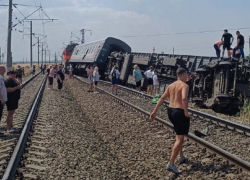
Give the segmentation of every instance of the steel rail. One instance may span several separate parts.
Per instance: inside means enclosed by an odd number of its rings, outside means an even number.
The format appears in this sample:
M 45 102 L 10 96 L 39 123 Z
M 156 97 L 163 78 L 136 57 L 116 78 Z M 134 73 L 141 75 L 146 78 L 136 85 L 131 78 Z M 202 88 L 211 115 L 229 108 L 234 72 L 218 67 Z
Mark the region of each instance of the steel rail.
M 18 166 L 19 161 L 20 161 L 23 150 L 24 150 L 26 141 L 27 141 L 28 135 L 29 132 L 34 118 L 41 99 L 45 86 L 47 78 L 46 75 L 36 95 L 36 97 L 33 102 L 32 107 L 25 123 L 18 141 L 13 152 L 10 160 L 2 178 L 2 180 L 11 180 L 15 178 L 16 170 Z M 31 79 L 30 77 L 29 81 Z
M 248 126 L 237 123 L 230 121 L 227 120 L 213 115 L 196 110 L 192 109 L 193 108 L 188 108 L 188 111 L 191 113 L 201 117 L 206 118 L 213 121 L 224 124 L 233 128 L 240 130 L 244 132 L 250 133 L 250 127 Z M 146 94 L 142 94 L 139 92 L 133 89 L 119 85 L 118 86 L 118 87 L 124 89 L 133 93 L 135 93 L 144 96 L 148 98 L 152 98 L 154 97 Z M 107 84 L 111 84 L 110 82 L 102 81 L 101 81 L 102 83 Z M 167 105 L 169 105 L 169 101 L 165 101 L 163 102 Z
M 28 79 L 22 83 L 23 87 L 25 86 L 30 82 L 41 73 L 39 71 L 38 73 Z
M 247 162 L 232 154 L 213 144 L 209 143 L 209 142 L 198 137 L 191 133 L 185 136 L 194 142 L 199 144 L 212 152 L 213 152 L 221 156 L 240 167 L 248 171 L 250 171 L 250 163 Z M 100 88 L 97 88 L 101 91 L 105 93 L 123 103 L 127 105 L 148 116 L 150 115 L 150 112 L 146 111 L 141 108 L 118 97 Z M 155 120 L 156 120 L 169 128 L 173 130 L 174 129 L 172 124 L 162 118 L 156 117 Z M 75 76 L 77 79 L 84 83 L 87 83 L 79 77 Z

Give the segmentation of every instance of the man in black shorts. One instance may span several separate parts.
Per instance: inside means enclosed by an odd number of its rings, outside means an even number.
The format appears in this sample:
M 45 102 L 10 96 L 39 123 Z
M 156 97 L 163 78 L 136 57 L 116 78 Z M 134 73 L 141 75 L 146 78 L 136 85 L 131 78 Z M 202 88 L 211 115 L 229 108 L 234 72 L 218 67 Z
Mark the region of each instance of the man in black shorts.
M 157 112 L 159 108 L 168 97 L 170 98 L 170 101 L 168 109 L 168 115 L 169 119 L 172 123 L 173 124 L 176 135 L 176 141 L 173 147 L 172 152 L 170 159 L 170 161 L 167 165 L 167 170 L 171 171 L 178 174 L 182 172 L 176 168 L 174 162 L 178 154 L 180 155 L 179 162 L 180 163 L 184 163 L 188 160 L 187 159 L 183 154 L 182 147 L 183 147 L 184 139 L 184 135 L 187 135 L 189 131 L 190 124 L 190 120 L 191 116 L 188 113 L 188 96 L 189 86 L 185 83 L 187 79 L 187 73 L 185 69 L 181 68 L 180 68 L 178 69 L 177 70 L 177 74 L 178 80 L 175 82 L 169 85 L 165 92 L 158 102 L 153 112 L 151 114 L 149 119 L 154 120 L 156 116 Z
M 61 94 L 61 90 L 63 86 L 63 82 L 65 78 L 65 77 L 62 71 L 62 67 L 63 66 L 59 65 L 58 70 L 56 73 L 57 75 L 57 80 L 58 86 L 59 96 Z
M 227 49 L 228 54 L 228 58 L 230 58 L 230 52 L 231 44 L 233 43 L 234 39 L 232 35 L 233 34 L 228 33 L 228 30 L 226 29 L 225 28 L 224 33 L 222 36 L 221 40 L 223 43 L 223 44 L 222 58 L 224 57 L 225 49 Z M 231 40 L 232 38 L 232 42 Z

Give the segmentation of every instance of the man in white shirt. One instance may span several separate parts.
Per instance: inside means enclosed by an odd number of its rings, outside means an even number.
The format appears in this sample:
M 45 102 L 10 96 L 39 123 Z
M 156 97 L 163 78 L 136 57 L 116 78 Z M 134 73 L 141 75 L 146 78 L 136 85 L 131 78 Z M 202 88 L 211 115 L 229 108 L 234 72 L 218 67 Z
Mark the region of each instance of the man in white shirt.
M 148 82 L 147 94 L 150 95 L 152 95 L 153 87 L 153 77 L 154 73 L 152 65 L 151 67 L 150 65 L 149 70 L 147 70 L 144 74 Z
M 4 76 L 3 78 L 5 71 L 6 71 L 4 66 L 0 66 L 0 119 L 1 121 L 3 109 L 5 104 L 7 100 L 7 92 L 4 81 Z

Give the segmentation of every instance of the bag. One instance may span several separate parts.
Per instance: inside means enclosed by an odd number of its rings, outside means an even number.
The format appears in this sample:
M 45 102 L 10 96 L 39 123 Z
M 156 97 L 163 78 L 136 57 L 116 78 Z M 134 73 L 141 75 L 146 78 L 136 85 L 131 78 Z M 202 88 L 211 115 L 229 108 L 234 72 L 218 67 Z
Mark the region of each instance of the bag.
M 116 77 L 116 73 L 117 75 L 115 68 L 112 73 L 112 81 L 116 80 L 117 78 Z

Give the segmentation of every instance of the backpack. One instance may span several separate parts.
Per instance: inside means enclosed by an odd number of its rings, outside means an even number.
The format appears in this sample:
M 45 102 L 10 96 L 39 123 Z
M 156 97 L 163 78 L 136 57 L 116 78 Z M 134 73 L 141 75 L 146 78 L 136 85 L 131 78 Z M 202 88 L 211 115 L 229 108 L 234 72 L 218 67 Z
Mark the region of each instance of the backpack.
M 112 80 L 116 80 L 116 73 L 117 75 L 115 68 L 112 72 Z

